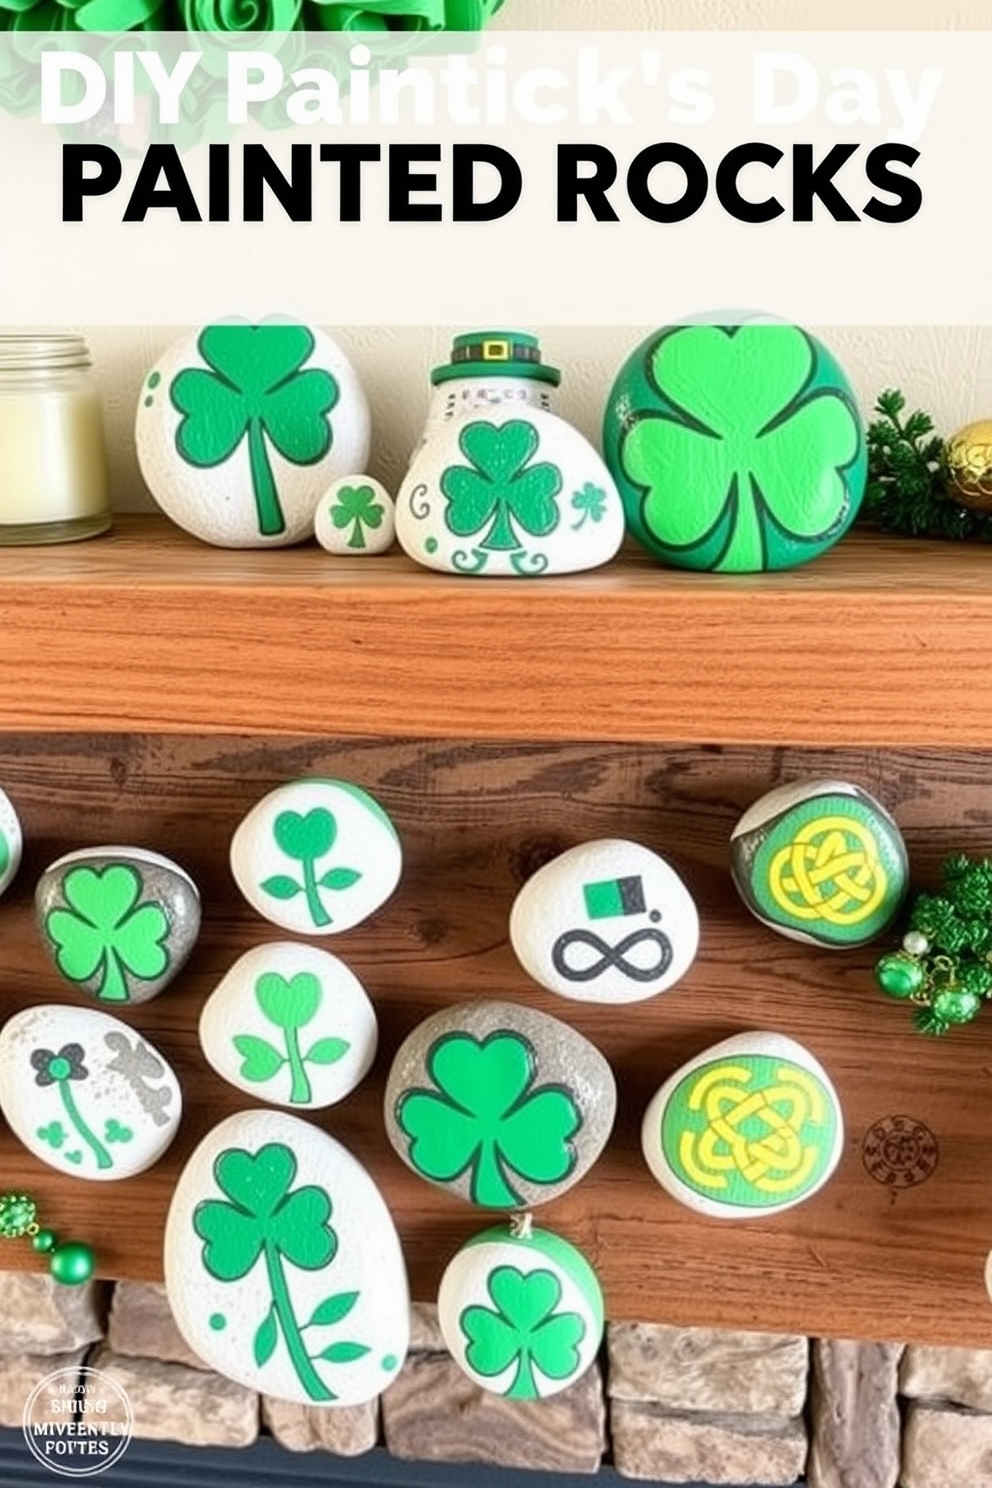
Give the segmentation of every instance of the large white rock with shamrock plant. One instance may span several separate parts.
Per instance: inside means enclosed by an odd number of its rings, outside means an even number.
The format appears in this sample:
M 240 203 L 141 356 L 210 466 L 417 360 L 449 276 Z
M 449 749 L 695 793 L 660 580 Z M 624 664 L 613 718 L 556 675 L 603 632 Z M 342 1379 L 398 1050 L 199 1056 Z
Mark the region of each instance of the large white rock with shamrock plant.
M 416 562 L 441 572 L 490 577 L 533 577 L 592 569 L 609 561 L 621 547 L 625 529 L 623 507 L 613 479 L 596 450 L 576 429 L 549 411 L 505 405 L 438 425 L 415 457 L 399 492 L 396 508 L 396 533 L 403 550 Z
M 369 446 L 369 409 L 357 375 L 341 349 L 321 330 L 273 317 L 256 324 L 234 318 L 206 326 L 178 339 L 162 354 L 143 382 L 136 415 L 135 435 L 138 460 L 149 491 L 163 511 L 182 528 L 210 544 L 238 548 L 284 546 L 312 537 L 317 503 L 332 480 L 365 469 Z

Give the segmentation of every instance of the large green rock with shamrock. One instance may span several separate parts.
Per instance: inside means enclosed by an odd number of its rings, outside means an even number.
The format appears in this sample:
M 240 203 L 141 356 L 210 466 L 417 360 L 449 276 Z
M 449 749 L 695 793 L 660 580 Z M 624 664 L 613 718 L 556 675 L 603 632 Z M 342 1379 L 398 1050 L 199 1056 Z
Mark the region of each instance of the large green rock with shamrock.
M 690 569 L 745 572 L 787 568 L 809 561 L 836 543 L 855 519 L 864 493 L 867 468 L 866 443 L 852 390 L 838 362 L 819 340 L 794 325 L 754 322 L 730 326 L 690 323 L 666 327 L 643 341 L 621 369 L 609 396 L 604 425 L 604 452 L 623 499 L 630 531 L 651 552 L 667 564 Z

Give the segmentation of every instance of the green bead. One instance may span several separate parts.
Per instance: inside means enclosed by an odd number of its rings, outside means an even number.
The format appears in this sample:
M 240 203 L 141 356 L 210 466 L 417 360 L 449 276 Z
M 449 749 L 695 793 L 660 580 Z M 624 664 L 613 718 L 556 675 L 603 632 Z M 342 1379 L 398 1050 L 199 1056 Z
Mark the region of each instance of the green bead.
M 79 1285 L 90 1278 L 95 1268 L 95 1256 L 91 1247 L 82 1242 L 68 1241 L 57 1245 L 50 1255 L 49 1268 L 54 1279 L 64 1285 Z
M 895 952 L 881 958 L 876 965 L 875 972 L 880 989 L 892 998 L 905 999 L 911 997 L 923 988 L 925 980 L 924 968 L 918 960 L 904 952 Z
M 49 1229 L 39 1229 L 32 1239 L 32 1244 L 35 1251 L 41 1253 L 46 1253 L 52 1251 L 56 1244 L 57 1238 L 54 1232 Z
M 26 1234 L 36 1218 L 37 1208 L 35 1201 L 25 1194 L 6 1193 L 0 1196 L 0 1238 L 19 1238 Z
M 948 1024 L 964 1024 L 975 1018 L 982 1005 L 982 998 L 972 992 L 962 991 L 946 991 L 939 994 L 934 1000 L 932 1005 L 935 1016 L 941 1021 Z

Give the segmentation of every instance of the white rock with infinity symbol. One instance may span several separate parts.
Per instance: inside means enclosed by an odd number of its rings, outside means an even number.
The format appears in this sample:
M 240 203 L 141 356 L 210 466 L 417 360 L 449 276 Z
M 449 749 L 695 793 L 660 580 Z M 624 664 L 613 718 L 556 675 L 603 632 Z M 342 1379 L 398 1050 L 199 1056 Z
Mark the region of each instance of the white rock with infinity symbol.
M 699 941 L 699 917 L 691 896 L 675 870 L 657 854 L 640 844 L 620 839 L 601 839 L 574 846 L 539 869 L 520 890 L 510 910 L 510 941 L 523 968 L 545 988 L 570 999 L 618 1004 L 644 1000 L 666 990 L 686 974 L 696 955 Z
M 727 1039 L 691 1059 L 666 1080 L 648 1106 L 642 1125 L 642 1147 L 647 1164 L 660 1186 L 688 1208 L 715 1218 L 762 1219 L 808 1200 L 827 1182 L 839 1162 L 844 1142 L 843 1116 L 837 1092 L 823 1067 L 811 1053 L 796 1041 L 777 1032 L 747 1032 Z

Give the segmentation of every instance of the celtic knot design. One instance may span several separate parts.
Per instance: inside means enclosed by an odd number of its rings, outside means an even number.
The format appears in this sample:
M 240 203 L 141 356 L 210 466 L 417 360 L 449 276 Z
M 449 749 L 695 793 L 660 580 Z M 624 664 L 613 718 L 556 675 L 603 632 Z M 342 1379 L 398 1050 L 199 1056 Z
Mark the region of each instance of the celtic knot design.
M 776 904 L 794 918 L 807 921 L 825 921 L 836 926 L 857 926 L 870 918 L 884 901 L 888 888 L 888 878 L 873 831 L 850 816 L 830 815 L 815 818 L 800 828 L 792 842 L 778 850 L 768 867 L 769 891 Z

